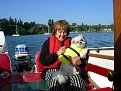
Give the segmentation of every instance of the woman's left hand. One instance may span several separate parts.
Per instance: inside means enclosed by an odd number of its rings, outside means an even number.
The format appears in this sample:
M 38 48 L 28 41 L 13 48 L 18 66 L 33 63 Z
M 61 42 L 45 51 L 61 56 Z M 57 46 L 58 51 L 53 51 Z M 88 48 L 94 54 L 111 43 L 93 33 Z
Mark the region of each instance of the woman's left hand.
M 82 64 L 81 59 L 80 61 L 80 57 L 76 56 L 75 57 L 71 57 L 71 63 L 74 65 L 78 65 Z

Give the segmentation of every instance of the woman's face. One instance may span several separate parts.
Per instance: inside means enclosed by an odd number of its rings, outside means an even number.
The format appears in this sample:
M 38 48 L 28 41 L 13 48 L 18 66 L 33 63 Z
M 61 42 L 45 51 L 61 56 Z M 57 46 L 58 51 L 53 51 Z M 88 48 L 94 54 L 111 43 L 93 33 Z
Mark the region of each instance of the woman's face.
M 67 35 L 67 31 L 62 29 L 57 29 L 56 34 L 55 35 L 58 40 L 62 41 L 66 39 Z

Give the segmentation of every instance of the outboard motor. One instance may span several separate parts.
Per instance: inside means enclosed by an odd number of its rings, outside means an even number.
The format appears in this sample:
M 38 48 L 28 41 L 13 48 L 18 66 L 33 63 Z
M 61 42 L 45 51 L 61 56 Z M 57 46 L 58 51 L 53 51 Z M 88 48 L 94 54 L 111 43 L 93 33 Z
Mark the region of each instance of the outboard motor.
M 14 58 L 16 62 L 17 60 L 16 68 L 18 73 L 19 72 L 23 72 L 24 70 L 27 71 L 32 71 L 30 70 L 34 71 L 35 67 L 34 69 L 34 65 L 31 61 L 31 56 L 30 49 L 27 45 L 23 44 L 20 44 L 16 46 L 15 49 L 15 53 Z
M 15 57 L 14 55 L 15 60 L 20 61 L 32 60 L 31 59 L 31 55 L 29 47 L 24 44 L 20 44 L 16 46 L 15 49 Z

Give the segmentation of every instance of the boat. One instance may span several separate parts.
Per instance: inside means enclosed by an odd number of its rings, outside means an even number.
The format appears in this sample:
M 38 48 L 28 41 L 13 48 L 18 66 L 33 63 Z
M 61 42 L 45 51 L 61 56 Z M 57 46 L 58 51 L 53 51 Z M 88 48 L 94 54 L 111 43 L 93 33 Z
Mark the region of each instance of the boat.
M 14 34 L 11 36 L 21 36 L 18 34 Z
M 101 47 L 99 48 L 88 48 L 89 52 L 88 55 L 89 59 L 88 57 L 88 62 L 86 68 L 86 69 L 88 73 L 89 79 L 88 79 L 90 83 L 87 83 L 87 89 L 90 91 L 99 91 L 97 90 L 101 91 L 102 88 L 102 91 L 112 91 L 113 89 L 113 80 L 111 79 L 114 79 L 110 76 L 114 73 L 114 47 Z M 36 55 L 36 59 L 35 61 L 37 65 L 36 66 L 37 70 L 36 68 L 36 71 L 41 73 L 42 69 L 43 71 L 43 66 L 39 63 L 39 59 L 40 51 L 38 51 Z
M 7 44 L 5 40 L 5 36 L 3 32 L 4 31 L 0 31 L 0 53 L 8 53 L 7 46 Z
M 48 26 L 48 32 L 44 33 L 44 35 L 51 35 L 51 33 L 49 31 L 49 24 Z
M 20 34 L 18 34 L 17 25 L 16 26 L 16 33 L 11 36 L 20 36 Z
M 30 51 L 29 46 L 28 46 L 24 44 L 18 44 L 15 48 L 15 53 L 14 57 L 15 61 L 15 64 L 11 64 L 11 60 L 9 56 L 9 54 L 4 53 L 0 53 L 0 69 L 1 69 L 8 72 L 10 75 L 5 79 L 0 79 L 0 85 L 2 85 L 1 91 L 5 91 L 9 88 L 10 91 L 15 91 L 13 90 L 21 89 L 21 91 L 25 90 L 34 91 L 32 90 L 36 91 L 40 90 L 44 91 L 48 91 L 48 87 L 46 81 L 45 81 L 41 78 L 41 74 L 42 66 L 39 61 L 40 54 L 40 50 L 39 52 L 38 50 L 35 56 L 35 63 L 34 65 L 31 61 L 31 55 Z M 113 83 L 114 82 L 109 82 L 112 81 L 110 76 L 111 73 L 115 72 L 114 71 L 113 65 L 114 55 L 114 47 L 103 47 L 101 48 L 89 48 L 89 52 L 88 54 L 89 58 L 88 59 L 88 63 L 86 69 L 88 72 L 89 78 L 89 82 L 87 82 L 87 87 L 88 91 L 99 90 L 101 91 L 101 89 L 104 91 L 112 91 L 113 88 L 111 87 Z M 106 63 L 101 65 L 95 64 L 98 62 L 96 62 L 97 60 L 101 62 L 104 61 L 111 60 L 112 63 L 109 64 L 112 64 L 107 67 Z M 98 82 L 103 82 L 103 86 L 99 84 L 101 83 Z M 96 79 L 97 75 L 99 76 L 98 79 Z M 107 75 L 109 75 L 109 76 L 108 78 Z M 3 63 L 4 65 L 4 66 L 2 65 Z
M 14 68 L 12 71 L 11 73 L 11 67 L 13 66 L 10 66 L 11 62 L 9 55 L 4 53 L 0 54 L 0 61 L 5 59 L 7 61 L 5 66 L 4 67 L 1 67 L 0 65 L 0 68 L 6 68 L 6 66 L 7 65 L 9 65 L 8 69 L 6 69 L 4 69 L 9 72 L 10 72 L 11 76 L 7 77 L 9 78 L 4 79 L 0 79 L 0 83 L 2 86 L 1 91 L 7 91 L 5 90 L 9 88 L 11 90 L 9 91 L 13 91 L 17 89 L 21 89 L 21 91 L 36 91 L 40 90 L 44 91 L 48 91 L 48 87 L 46 83 L 41 77 L 41 69 L 42 71 L 39 61 L 39 57 L 40 51 L 38 51 L 36 55 L 36 61 L 35 59 L 36 65 L 36 70 L 33 72 L 24 72 L 26 73 L 22 72 L 21 73 L 17 72 L 19 73 L 14 72 L 12 72 L 16 70 Z M 111 68 L 111 69 L 104 67 L 99 66 L 95 64 L 90 63 L 90 62 L 92 59 L 91 60 L 89 56 L 89 63 L 88 63 L 86 68 L 88 72 L 89 76 L 89 79 L 90 83 L 87 83 L 87 85 L 88 91 L 112 91 L 113 88 L 112 88 L 110 84 L 113 84 L 113 82 L 110 82 L 111 80 L 110 81 L 108 80 L 112 78 L 110 78 L 106 77 L 109 75 L 110 76 L 109 72 L 112 73 L 115 71 Z M 98 57 L 99 57 L 99 61 L 103 61 L 100 58 L 107 57 L 108 57 L 107 55 L 105 56 L 98 53 L 93 54 L 91 50 L 88 55 L 92 57 Z M 110 48 L 106 49 L 101 48 L 101 52 L 100 50 L 101 53 L 103 49 L 103 52 L 106 51 L 110 50 Z M 100 86 L 99 82 L 103 82 L 103 86 Z M 109 57 L 109 61 L 110 60 L 114 59 L 113 58 L 113 56 L 112 56 L 108 56 L 111 57 L 111 59 Z M 97 49 L 96 49 L 92 51 L 97 51 L 99 48 Z M 96 59 L 94 58 L 93 61 L 96 61 Z M 98 79 L 96 78 L 98 74 L 98 77 L 99 75 Z M 93 48 L 89 49 L 92 50 L 92 49 Z M 113 50 L 112 47 L 111 50 Z M 105 61 L 107 60 L 106 58 Z M 94 75 L 97 74 L 96 76 Z M 3 62 L 5 63 L 5 61 Z M 0 64 L 1 65 L 1 62 Z
M 121 65 L 121 61 L 120 63 L 121 55 L 120 57 L 121 51 L 121 25 L 120 27 L 121 23 L 120 19 L 121 7 L 121 0 L 113 0 L 114 10 L 114 39 L 115 43 L 114 47 L 98 48 L 89 48 L 89 52 L 88 55 L 89 57 L 88 62 L 86 68 L 89 74 L 89 79 L 90 83 L 87 83 L 87 85 L 88 91 L 121 91 L 121 83 L 120 79 L 121 75 L 121 69 L 120 71 Z M 16 91 L 16 89 L 23 91 L 48 91 L 47 85 L 45 81 L 43 80 L 42 79 L 40 75 L 41 75 L 41 70 L 39 65 L 40 65 L 38 60 L 39 60 L 40 51 L 39 50 L 36 54 L 35 58 L 36 68 L 35 72 L 31 73 L 13 74 L 11 70 L 11 60 L 8 54 L 4 53 L 0 53 L 0 69 L 1 69 L 10 73 L 11 74 L 8 78 L 4 79 L 0 79 L 0 90 L 3 91 L 8 91 L 9 88 L 9 91 Z M 103 64 L 100 65 L 95 63 L 95 61 L 109 61 L 115 63 L 115 72 L 112 64 L 112 66 L 107 66 L 107 63 Z M 91 72 L 95 73 L 101 76 L 103 76 L 103 78 L 99 77 L 98 79 L 99 81 L 97 82 L 95 81 L 96 77 L 93 78 L 94 75 L 92 76 Z M 99 86 L 98 83 L 99 82 L 103 82 L 102 79 L 104 79 L 104 77 L 106 78 L 105 82 L 103 84 L 103 86 Z M 106 84 L 107 80 L 113 85 L 114 82 L 114 87 L 107 86 Z M 3 61 L 5 65 L 3 67 L 2 63 Z M 115 60 L 114 57 L 114 53 L 115 55 Z M 106 68 L 105 66 L 104 68 L 105 64 L 106 66 Z M 93 61 L 94 63 L 91 62 Z M 114 50 L 115 48 L 115 52 Z
M 44 35 L 51 35 L 51 33 L 44 33 Z
M 121 20 L 120 22 L 121 14 L 120 16 L 121 12 L 121 0 L 113 0 L 113 8 L 114 12 L 113 10 L 114 20 L 114 48 L 115 52 L 114 50 L 115 59 L 114 64 L 115 64 L 114 69 L 114 76 L 113 74 L 114 78 L 114 90 L 117 91 L 121 91 L 121 79 L 120 81 L 121 77 L 121 60 L 120 62 L 121 58 L 121 54 L 120 56 L 121 52 L 121 46 L 120 48 L 121 44 L 121 25 L 120 27 L 121 23 Z
M 114 70 L 114 47 L 100 47 L 98 48 L 89 48 L 89 52 L 88 55 L 89 57 L 87 67 L 88 73 L 91 78 L 91 82 L 93 80 L 94 83 L 95 81 L 96 88 L 101 88 L 108 87 L 112 88 L 113 84 L 113 81 L 110 81 L 110 76 L 109 78 L 110 73 L 113 74 Z

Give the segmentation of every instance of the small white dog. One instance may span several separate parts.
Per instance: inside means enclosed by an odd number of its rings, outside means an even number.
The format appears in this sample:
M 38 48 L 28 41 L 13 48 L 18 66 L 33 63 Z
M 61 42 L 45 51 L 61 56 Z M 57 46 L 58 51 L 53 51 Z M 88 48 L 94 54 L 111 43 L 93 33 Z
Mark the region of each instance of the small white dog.
M 70 47 L 66 49 L 65 53 L 59 56 L 58 59 L 62 62 L 60 67 L 59 71 L 52 72 L 51 74 L 52 78 L 57 80 L 60 84 L 65 83 L 66 83 L 67 79 L 68 81 L 68 76 L 75 75 L 75 74 L 79 74 L 79 73 L 75 67 L 74 65 L 70 64 L 70 57 L 79 56 L 81 57 L 79 58 L 86 58 L 88 50 L 87 45 L 87 43 L 83 35 L 82 34 L 77 36 L 73 38 L 72 38 L 71 42 L 71 46 Z

